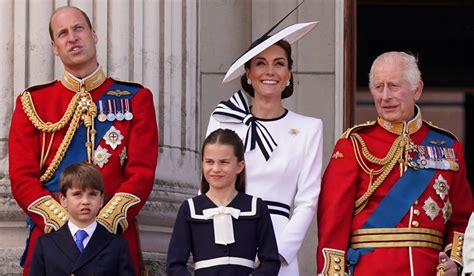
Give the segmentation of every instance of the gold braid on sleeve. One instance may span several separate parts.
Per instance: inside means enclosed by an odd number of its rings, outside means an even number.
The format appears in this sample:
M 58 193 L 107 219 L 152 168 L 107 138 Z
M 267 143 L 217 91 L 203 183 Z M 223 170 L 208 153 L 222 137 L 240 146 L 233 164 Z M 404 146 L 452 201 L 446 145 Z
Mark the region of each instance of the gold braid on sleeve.
M 52 161 L 39 180 L 43 183 L 49 180 L 53 175 L 61 162 L 82 119 L 84 122 L 87 129 L 87 140 L 86 147 L 88 155 L 88 162 L 90 163 L 94 154 L 93 151 L 95 138 L 94 119 L 97 113 L 97 108 L 91 97 L 90 93 L 81 87 L 81 91 L 72 98 L 62 118 L 57 123 L 44 122 L 39 116 L 35 108 L 30 94 L 28 91 L 24 91 L 21 96 L 21 100 L 23 109 L 28 118 L 35 128 L 44 133 L 54 133 L 63 128 L 69 123 L 69 126 L 63 139 Z M 50 143 L 46 152 L 49 152 L 52 143 Z M 43 159 L 40 164 L 44 163 Z M 41 152 L 45 152 L 43 148 Z M 46 159 L 47 156 L 42 158 Z
M 357 215 L 363 210 L 367 203 L 369 198 L 380 186 L 398 162 L 406 168 L 406 164 L 411 161 L 408 154 L 414 148 L 407 146 L 412 144 L 412 143 L 409 137 L 399 136 L 393 143 L 387 154 L 384 158 L 378 158 L 370 153 L 366 144 L 360 135 L 356 133 L 352 133 L 350 137 L 357 162 L 365 173 L 369 174 L 370 179 L 367 191 L 359 198 L 355 201 L 355 209 L 354 214 Z M 371 169 L 365 160 L 381 167 L 377 170 Z M 374 177 L 376 178 L 374 182 Z

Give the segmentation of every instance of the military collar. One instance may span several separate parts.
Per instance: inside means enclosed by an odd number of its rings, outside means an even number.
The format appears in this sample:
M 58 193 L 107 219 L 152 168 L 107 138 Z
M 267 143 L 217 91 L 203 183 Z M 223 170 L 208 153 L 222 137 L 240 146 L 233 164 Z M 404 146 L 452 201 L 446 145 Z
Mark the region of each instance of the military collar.
M 70 90 L 75 92 L 79 92 L 82 85 L 86 91 L 92 91 L 98 87 L 106 81 L 106 76 L 101 67 L 102 66 L 98 66 L 94 72 L 88 76 L 81 79 L 74 76 L 70 73 L 66 71 L 64 71 L 63 75 L 60 81 L 64 86 Z
M 408 122 L 392 123 L 385 120 L 380 117 L 377 120 L 378 124 L 385 129 L 390 132 L 399 135 L 406 133 L 407 132 L 403 130 L 407 128 L 409 134 L 412 134 L 416 132 L 421 128 L 422 124 L 422 118 L 420 109 L 416 104 L 415 106 L 415 110 L 416 114 L 414 118 Z

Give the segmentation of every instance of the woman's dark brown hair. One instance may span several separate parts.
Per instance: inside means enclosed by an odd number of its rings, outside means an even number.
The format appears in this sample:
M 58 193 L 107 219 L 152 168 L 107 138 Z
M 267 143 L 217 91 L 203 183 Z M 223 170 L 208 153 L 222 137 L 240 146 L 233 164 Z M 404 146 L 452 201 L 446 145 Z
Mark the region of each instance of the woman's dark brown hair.
M 293 63 L 291 56 L 291 46 L 286 40 L 280 40 L 274 44 L 280 47 L 285 51 L 288 62 L 288 67 L 290 71 L 291 71 Z M 286 86 L 281 95 L 281 98 L 284 99 L 289 97 L 293 94 L 294 88 L 294 83 L 293 74 L 291 73 L 290 84 Z M 247 79 L 246 74 L 243 74 L 241 78 L 241 86 L 250 96 L 254 97 L 255 92 L 253 87 L 247 83 Z M 260 39 L 254 42 L 248 49 L 251 49 L 267 38 L 263 39 Z M 250 69 L 251 59 L 244 64 L 245 69 Z
M 228 129 L 217 129 L 207 136 L 203 144 L 201 151 L 201 161 L 203 161 L 204 154 L 204 150 L 206 146 L 211 144 L 228 145 L 232 147 L 234 151 L 234 156 L 237 156 L 237 162 L 244 161 L 244 147 L 242 141 L 238 135 L 232 130 Z M 237 176 L 235 184 L 235 189 L 239 192 L 245 192 L 246 183 L 245 166 L 243 169 Z M 201 183 L 201 187 L 200 191 L 203 194 L 209 191 L 209 184 L 202 173 Z

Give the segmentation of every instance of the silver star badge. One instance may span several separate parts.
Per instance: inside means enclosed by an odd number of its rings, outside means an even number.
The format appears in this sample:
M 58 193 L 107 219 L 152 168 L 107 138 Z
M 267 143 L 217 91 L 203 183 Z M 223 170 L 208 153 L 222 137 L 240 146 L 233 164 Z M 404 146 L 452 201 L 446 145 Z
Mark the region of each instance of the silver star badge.
M 423 208 L 427 216 L 430 217 L 431 220 L 434 220 L 441 210 L 437 203 L 430 197 L 424 202 Z
M 106 144 L 110 146 L 111 148 L 115 150 L 116 149 L 118 145 L 120 145 L 124 137 L 119 130 L 118 130 L 113 126 L 111 126 L 111 127 L 105 134 L 103 138 L 106 142 Z
M 446 180 L 445 180 L 441 174 L 440 174 L 436 180 L 435 178 L 435 182 L 433 186 L 436 192 L 436 194 L 438 194 L 443 201 L 447 195 L 449 190 L 449 186 Z
M 109 160 L 108 158 L 112 155 L 104 148 L 103 148 L 99 145 L 95 151 L 94 156 L 94 164 L 100 167 L 101 169 Z
M 450 218 L 452 214 L 452 206 L 449 200 L 450 199 L 448 199 L 445 204 L 442 210 L 444 221 L 445 224 Z

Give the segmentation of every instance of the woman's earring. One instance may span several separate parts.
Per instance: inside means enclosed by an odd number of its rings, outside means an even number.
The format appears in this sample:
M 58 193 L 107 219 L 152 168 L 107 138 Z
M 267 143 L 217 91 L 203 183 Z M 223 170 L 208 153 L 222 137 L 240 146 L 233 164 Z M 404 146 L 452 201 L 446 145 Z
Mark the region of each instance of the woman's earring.
M 248 77 L 247 79 L 247 84 L 250 85 L 253 83 L 251 81 Z
M 288 80 L 286 86 L 288 87 L 290 84 L 290 80 Z

